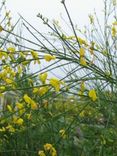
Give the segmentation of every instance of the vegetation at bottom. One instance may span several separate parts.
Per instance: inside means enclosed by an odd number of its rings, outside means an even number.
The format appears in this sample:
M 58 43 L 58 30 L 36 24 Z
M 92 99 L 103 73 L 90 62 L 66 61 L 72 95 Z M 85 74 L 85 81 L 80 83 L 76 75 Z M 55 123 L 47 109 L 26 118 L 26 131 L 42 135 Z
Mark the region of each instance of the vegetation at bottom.
M 103 0 L 103 6 L 102 19 L 100 20 L 96 12 L 88 16 L 89 20 L 88 25 L 82 28 L 75 24 L 70 15 L 69 10 L 69 6 L 67 6 L 67 1 L 63 0 L 61 2 L 65 10 L 67 17 L 66 19 L 62 19 L 64 24 L 68 27 L 68 31 L 63 28 L 57 20 L 52 21 L 44 17 L 40 13 L 36 16 L 43 22 L 42 26 L 48 27 L 48 33 L 46 34 L 39 31 L 23 17 L 19 14 L 19 18 L 15 24 L 12 23 L 11 13 L 6 6 L 7 1 L 3 0 L 1 4 L 0 11 L 1 22 L 0 23 L 0 156 L 92 156 L 117 156 L 117 80 L 117 11 L 117 0 Z

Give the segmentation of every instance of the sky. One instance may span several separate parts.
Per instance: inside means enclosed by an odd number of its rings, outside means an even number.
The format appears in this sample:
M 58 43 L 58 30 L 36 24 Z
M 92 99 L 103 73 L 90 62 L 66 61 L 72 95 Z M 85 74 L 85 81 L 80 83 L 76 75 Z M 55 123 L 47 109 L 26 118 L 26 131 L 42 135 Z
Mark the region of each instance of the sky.
M 64 20 L 62 20 L 61 15 L 65 20 L 66 21 L 68 21 L 68 19 L 66 15 L 65 10 L 62 3 L 61 4 L 61 0 L 7 0 L 7 9 L 11 10 L 11 14 L 12 18 L 13 21 L 17 21 L 19 15 L 17 14 L 20 14 L 36 28 L 40 30 L 41 32 L 45 32 L 46 31 L 43 25 L 37 16 L 38 13 L 40 13 L 45 17 L 52 21 L 54 19 L 59 20 L 61 23 L 60 22 L 61 26 L 64 22 Z M 89 14 L 93 14 L 94 10 L 95 9 L 100 18 L 100 12 L 102 12 L 103 5 L 102 1 L 104 0 L 66 0 L 66 5 L 68 9 L 74 23 L 78 25 L 79 28 L 83 27 L 85 24 L 86 26 L 89 21 L 88 16 Z M 59 76 L 62 73 L 58 71 L 57 72 Z M 34 69 L 38 68 L 39 67 L 34 67 Z M 65 29 L 67 28 L 65 27 L 64 27 Z
M 63 5 L 61 4 L 61 0 L 7 0 L 7 8 L 11 10 L 13 16 L 13 20 L 16 20 L 18 17 L 18 12 L 35 26 L 37 27 L 39 23 L 39 19 L 35 16 L 39 13 L 40 13 L 51 20 L 55 19 L 57 20 L 61 20 L 60 15 L 61 14 L 66 20 L 66 14 Z M 102 9 L 103 4 L 102 1 L 104 0 L 66 0 L 66 4 L 72 18 L 75 22 L 76 23 L 81 26 L 85 25 L 88 21 L 88 14 L 94 13 L 93 12 L 95 7 L 96 12 L 98 13 L 103 10 Z

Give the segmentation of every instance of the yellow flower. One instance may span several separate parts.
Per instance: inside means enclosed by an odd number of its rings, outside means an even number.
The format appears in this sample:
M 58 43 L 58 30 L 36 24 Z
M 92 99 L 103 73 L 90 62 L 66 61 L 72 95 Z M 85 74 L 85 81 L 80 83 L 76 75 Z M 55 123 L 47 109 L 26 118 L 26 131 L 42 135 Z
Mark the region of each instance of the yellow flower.
M 30 104 L 30 101 L 31 99 L 26 93 L 23 98 L 26 103 Z
M 84 48 L 80 48 L 79 52 L 80 56 L 80 57 L 84 57 L 85 53 L 85 52 Z
M 82 96 L 84 93 L 85 88 L 85 84 L 83 80 L 80 85 L 80 92 L 79 90 L 78 95 Z
M 55 60 L 57 58 L 55 56 L 48 54 L 47 53 L 44 57 L 44 59 L 48 62 L 52 60 Z
M 96 101 L 97 100 L 97 96 L 95 90 L 93 89 L 89 91 L 89 97 L 93 100 L 91 101 Z
M 14 47 L 10 47 L 6 49 L 8 50 L 8 52 L 14 53 L 15 52 L 15 48 Z
M 85 110 L 82 110 L 82 112 L 78 115 L 82 118 L 85 117 Z
M 52 147 L 51 154 L 51 156 L 57 156 L 57 153 L 54 147 Z
M 83 92 L 85 89 L 85 85 L 84 81 L 82 81 L 80 86 L 80 90 Z
M 117 31 L 116 27 L 114 25 L 112 28 L 112 37 L 116 37 Z
M 4 79 L 4 81 L 8 84 L 14 83 L 13 82 L 13 80 L 12 80 L 8 78 Z
M 34 63 L 38 62 L 36 63 L 40 64 L 39 57 L 38 58 L 38 53 L 37 52 L 32 50 L 31 53 L 32 56 L 35 61 L 34 62 Z
M 87 66 L 87 63 L 84 57 L 81 57 L 80 60 L 80 64 L 83 66 Z
M 20 125 L 22 125 L 24 121 L 22 118 L 20 118 L 16 120 L 15 123 L 15 124 Z
M 15 133 L 15 128 L 11 125 L 9 125 L 5 128 L 9 130 L 8 131 L 13 133 L 14 131 Z
M 38 155 L 41 156 L 46 156 L 46 155 L 43 150 L 39 150 L 41 151 L 38 151 Z
M 39 95 L 42 96 L 47 93 L 48 89 L 48 87 L 46 86 L 44 87 L 40 87 L 38 91 Z
M 83 39 L 79 37 L 77 37 L 78 40 L 80 45 L 83 45 L 88 46 L 87 42 Z M 71 40 L 76 39 L 76 36 L 70 36 L 66 37 L 64 34 L 63 39 Z
M 24 115 L 25 109 L 25 108 L 21 109 L 19 111 L 20 117 L 23 113 Z
M 47 79 L 48 74 L 46 72 L 41 74 L 40 73 L 39 77 L 42 83 L 45 84 L 45 83 Z
M 12 70 L 10 70 L 9 73 L 11 76 L 11 77 L 15 77 L 16 76 L 16 72 Z
M 95 42 L 92 41 L 90 47 L 89 46 L 89 50 L 92 56 L 93 54 L 94 56 L 94 48 Z
M 67 137 L 66 133 L 64 129 L 61 129 L 59 132 L 62 138 L 65 139 Z
M 83 39 L 79 37 L 78 36 L 78 40 L 81 46 L 82 45 L 88 46 L 87 42 Z
M 25 112 L 25 108 L 24 108 L 23 104 L 18 102 L 17 104 L 16 102 L 16 106 L 19 110 L 19 114 L 21 115 Z
M 8 56 L 7 53 L 2 50 L 1 48 L 0 50 L 0 59 L 4 59 L 9 57 Z
M 47 143 L 44 145 L 44 150 L 47 151 L 49 151 L 51 155 L 52 156 L 57 156 L 57 153 L 55 149 L 51 144 Z
M 50 84 L 56 89 L 54 90 L 58 92 L 60 90 L 60 86 L 61 84 L 60 80 L 56 78 L 51 78 L 50 80 Z
M 38 59 L 39 57 L 38 58 L 38 53 L 35 51 L 31 51 L 31 54 L 34 59 Z
M 30 104 L 31 108 L 31 109 L 35 110 L 33 109 L 37 109 L 37 105 L 34 100 L 30 98 L 26 93 L 23 98 L 24 98 L 24 101 L 28 104 Z
M 38 88 L 34 88 L 33 91 L 34 95 L 36 93 L 38 93 L 39 89 Z
M 48 143 L 47 142 L 44 146 L 44 150 L 46 151 L 50 151 L 52 149 L 52 145 Z
M 0 132 L 5 132 L 6 129 L 3 127 L 1 129 L 0 127 Z
M 38 107 L 36 103 L 32 100 L 31 103 L 31 108 L 32 110 L 36 110 Z
M 12 107 L 9 105 L 7 105 L 7 108 L 9 112 L 12 112 Z
M 0 86 L 0 91 L 4 91 L 5 90 L 5 86 Z
M 22 103 L 16 103 L 16 105 L 18 109 L 22 109 L 24 107 Z

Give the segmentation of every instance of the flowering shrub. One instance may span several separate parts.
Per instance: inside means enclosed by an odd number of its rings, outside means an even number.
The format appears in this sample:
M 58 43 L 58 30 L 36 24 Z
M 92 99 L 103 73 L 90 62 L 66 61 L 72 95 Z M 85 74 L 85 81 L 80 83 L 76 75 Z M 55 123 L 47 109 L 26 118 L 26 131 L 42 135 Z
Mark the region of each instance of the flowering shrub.
M 117 4 L 115 0 L 104 0 L 104 27 L 101 27 L 97 15 L 89 15 L 89 21 L 91 28 L 85 26 L 85 31 L 76 28 L 70 16 L 65 0 L 63 0 L 62 3 L 68 17 L 68 25 L 71 27 L 73 35 L 69 35 L 69 32 L 63 31 L 58 21 L 51 22 L 40 14 L 37 15 L 50 30 L 50 37 L 54 40 L 49 40 L 48 37 L 37 30 L 21 16 L 19 21 L 14 26 L 11 21 L 10 12 L 6 10 L 4 22 L 0 26 L 0 41 L 1 46 L 0 53 L 0 122 L 0 155 L 17 155 L 62 156 L 98 155 L 110 156 L 111 155 L 115 156 L 117 152 L 116 148 L 117 144 L 116 120 L 117 116 L 116 107 L 117 96 L 116 98 L 117 78 L 116 74 L 117 66 L 116 62 L 117 40 L 117 27 L 116 6 Z M 22 21 L 23 28 L 39 42 L 37 42 L 22 36 L 15 33 L 15 26 Z M 5 1 L 3 1 L 1 9 L 5 6 Z M 30 71 L 31 67 L 35 67 L 34 71 Z M 61 74 L 57 71 L 61 69 Z

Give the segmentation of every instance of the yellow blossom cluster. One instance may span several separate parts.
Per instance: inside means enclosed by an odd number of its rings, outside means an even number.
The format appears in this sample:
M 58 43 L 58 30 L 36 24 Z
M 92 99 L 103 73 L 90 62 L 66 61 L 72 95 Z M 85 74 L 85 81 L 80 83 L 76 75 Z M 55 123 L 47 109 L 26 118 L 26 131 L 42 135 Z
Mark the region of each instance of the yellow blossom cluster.
M 85 82 L 83 81 L 81 81 L 80 88 L 80 92 L 79 90 L 78 95 L 83 95 L 85 90 Z
M 37 103 L 26 94 L 25 94 L 23 98 L 24 100 L 28 105 L 29 106 L 31 106 L 31 110 L 32 109 L 34 110 L 38 108 Z
M 63 82 L 56 78 L 52 78 L 50 79 L 50 83 L 54 88 L 57 93 L 60 89 L 61 84 L 63 84 Z
M 96 91 L 93 89 L 89 91 L 89 97 L 93 100 L 91 101 L 96 101 L 97 99 Z
M 33 93 L 38 95 L 42 96 L 48 92 L 49 88 L 48 86 L 44 86 L 42 87 L 36 87 L 33 89 Z
M 43 73 L 39 75 L 39 78 L 42 83 L 45 84 L 47 79 L 48 74 L 47 73 Z
M 50 155 L 51 156 L 57 156 L 57 154 L 56 150 L 53 146 L 52 144 L 46 143 L 44 146 L 44 150 L 39 150 L 38 153 L 39 156 L 46 156 L 48 152 Z
M 66 139 L 67 135 L 65 129 L 61 129 L 59 132 L 60 136 L 64 139 Z
M 57 58 L 55 56 L 50 54 L 46 54 L 44 57 L 44 59 L 48 62 L 52 61 L 50 60 L 55 60 Z
M 84 66 L 87 66 L 87 63 L 85 57 L 85 52 L 84 48 L 80 48 L 79 52 L 80 58 L 80 64 Z
M 31 54 L 34 60 L 34 65 L 37 61 L 38 64 L 40 64 L 39 55 L 38 57 L 38 52 L 37 52 L 33 50 L 32 49 Z
M 13 123 L 18 125 L 22 125 L 24 122 L 25 121 L 21 118 L 19 118 L 15 116 L 14 118 L 13 116 Z
M 117 35 L 117 22 L 114 22 L 112 26 L 112 30 L 111 28 L 112 33 L 112 37 L 116 37 Z

